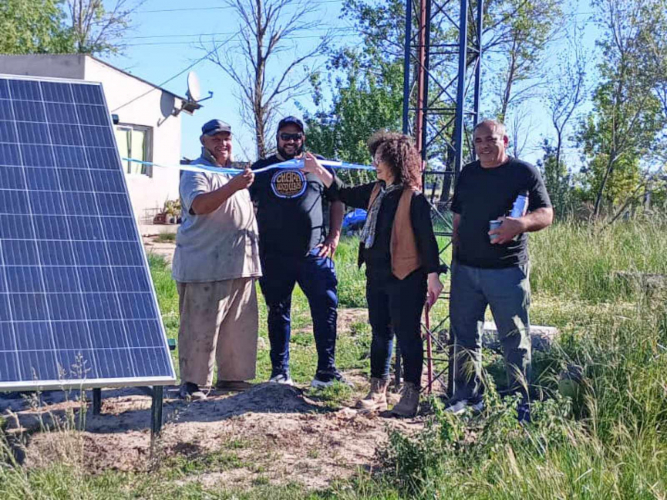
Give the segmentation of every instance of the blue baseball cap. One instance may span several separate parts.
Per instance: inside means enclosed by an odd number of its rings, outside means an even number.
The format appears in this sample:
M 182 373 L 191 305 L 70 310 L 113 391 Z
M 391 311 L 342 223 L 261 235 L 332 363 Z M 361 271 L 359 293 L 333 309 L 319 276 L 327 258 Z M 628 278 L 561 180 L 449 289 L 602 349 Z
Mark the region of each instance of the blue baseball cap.
M 214 119 L 205 123 L 202 127 L 202 135 L 211 136 L 221 132 L 226 132 L 231 133 L 231 126 L 227 123 L 221 120 Z
M 303 132 L 305 131 L 303 122 L 299 119 L 293 116 L 288 116 L 282 119 L 281 119 L 278 125 L 278 130 L 279 130 L 285 126 L 291 124 L 298 126 L 301 130 Z

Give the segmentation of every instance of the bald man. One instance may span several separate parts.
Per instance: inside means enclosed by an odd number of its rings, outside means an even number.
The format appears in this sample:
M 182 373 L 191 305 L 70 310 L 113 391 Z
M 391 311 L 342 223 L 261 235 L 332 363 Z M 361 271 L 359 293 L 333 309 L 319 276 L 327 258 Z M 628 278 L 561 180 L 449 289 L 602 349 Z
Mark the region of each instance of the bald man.
M 509 390 L 522 395 L 518 410 L 519 421 L 530 420 L 529 392 L 531 353 L 530 331 L 528 310 L 530 297 L 528 243 L 528 233 L 541 230 L 552 224 L 553 214 L 550 200 L 538 170 L 533 166 L 506 154 L 509 141 L 504 124 L 487 119 L 475 127 L 473 136 L 475 152 L 479 159 L 463 167 L 458 180 L 452 204 L 453 218 L 453 256 L 451 286 L 450 315 L 454 347 L 451 361 L 454 371 L 453 395 L 445 410 L 458 415 L 470 407 L 474 412 L 483 410 L 483 387 L 481 375 L 481 337 L 486 307 L 490 306 L 498 331 L 503 350 L 507 373 Z M 519 213 L 510 214 L 519 196 L 525 203 L 525 209 L 518 205 Z

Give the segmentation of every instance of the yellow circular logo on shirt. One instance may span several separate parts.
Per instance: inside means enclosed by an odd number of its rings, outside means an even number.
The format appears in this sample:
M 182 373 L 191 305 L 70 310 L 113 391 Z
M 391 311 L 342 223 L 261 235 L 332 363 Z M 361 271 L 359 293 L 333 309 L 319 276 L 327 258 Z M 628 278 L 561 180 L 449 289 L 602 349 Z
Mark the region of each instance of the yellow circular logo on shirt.
M 307 183 L 305 177 L 301 171 L 297 170 L 281 170 L 272 176 L 271 185 L 274 194 L 281 198 L 294 198 L 302 195 L 305 191 Z

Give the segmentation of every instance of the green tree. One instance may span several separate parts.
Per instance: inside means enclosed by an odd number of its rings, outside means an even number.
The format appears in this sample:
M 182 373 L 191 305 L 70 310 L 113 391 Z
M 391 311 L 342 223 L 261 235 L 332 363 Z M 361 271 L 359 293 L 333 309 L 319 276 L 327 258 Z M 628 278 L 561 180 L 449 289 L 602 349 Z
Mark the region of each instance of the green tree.
M 357 63 L 349 67 L 345 80 L 339 79 L 339 89 L 329 109 L 305 117 L 308 128 L 308 142 L 309 148 L 325 156 L 351 162 L 367 164 L 371 161 L 366 144 L 367 139 L 376 131 L 381 129 L 400 130 L 401 126 L 402 94 L 401 90 L 403 82 L 402 69 L 399 64 L 380 64 L 373 73 L 363 71 Z
M 589 159 L 588 180 L 595 197 L 594 216 L 599 216 L 604 200 L 610 205 L 617 204 L 634 191 L 633 186 L 646 176 L 640 175 L 640 166 L 649 164 L 661 132 L 667 123 L 665 112 L 657 93 L 659 81 L 653 69 L 654 56 L 651 52 L 657 45 L 656 38 L 663 37 L 667 29 L 666 13 L 667 4 L 666 0 L 638 0 L 632 3 L 621 0 L 597 0 L 594 4 L 598 12 L 598 22 L 605 31 L 603 38 L 598 43 L 602 50 L 602 61 L 599 66 L 600 79 L 593 96 L 593 110 L 582 123 L 578 136 L 584 155 Z
M 541 82 L 538 77 L 542 68 L 542 56 L 548 43 L 558 31 L 562 17 L 562 0 L 494 0 L 485 3 L 483 46 L 487 61 L 492 61 L 486 66 L 496 81 L 498 91 L 497 118 L 505 122 L 510 109 L 519 105 L 532 95 Z
M 560 158 L 557 145 L 546 139 L 542 142 L 543 156 L 537 163 L 542 173 L 546 188 L 550 196 L 557 219 L 561 219 L 568 214 L 571 210 L 573 202 L 573 193 L 572 176 L 567 167 L 564 161 Z
M 69 30 L 64 23 L 64 15 L 61 0 L 3 0 L 0 4 L 0 53 L 7 54 L 31 54 L 72 52 L 73 48 Z
M 101 54 L 118 52 L 122 47 L 122 39 L 127 30 L 131 28 L 131 15 L 143 4 L 144 0 L 117 0 L 107 3 L 108 9 L 102 0 L 0 0 L 0 53 L 11 54 L 66 53 L 80 53 Z

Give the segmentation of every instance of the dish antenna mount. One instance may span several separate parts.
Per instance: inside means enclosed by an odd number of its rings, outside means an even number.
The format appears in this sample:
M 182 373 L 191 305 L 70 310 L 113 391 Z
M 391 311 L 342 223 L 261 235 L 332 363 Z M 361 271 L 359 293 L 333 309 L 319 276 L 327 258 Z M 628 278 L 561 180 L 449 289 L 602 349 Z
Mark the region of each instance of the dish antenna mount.
M 183 102 L 181 109 L 191 115 L 198 109 L 202 108 L 201 102 L 206 100 L 212 98 L 214 92 L 208 91 L 209 96 L 201 100 L 201 91 L 199 79 L 194 71 L 190 71 L 187 76 L 187 82 L 186 101 Z

